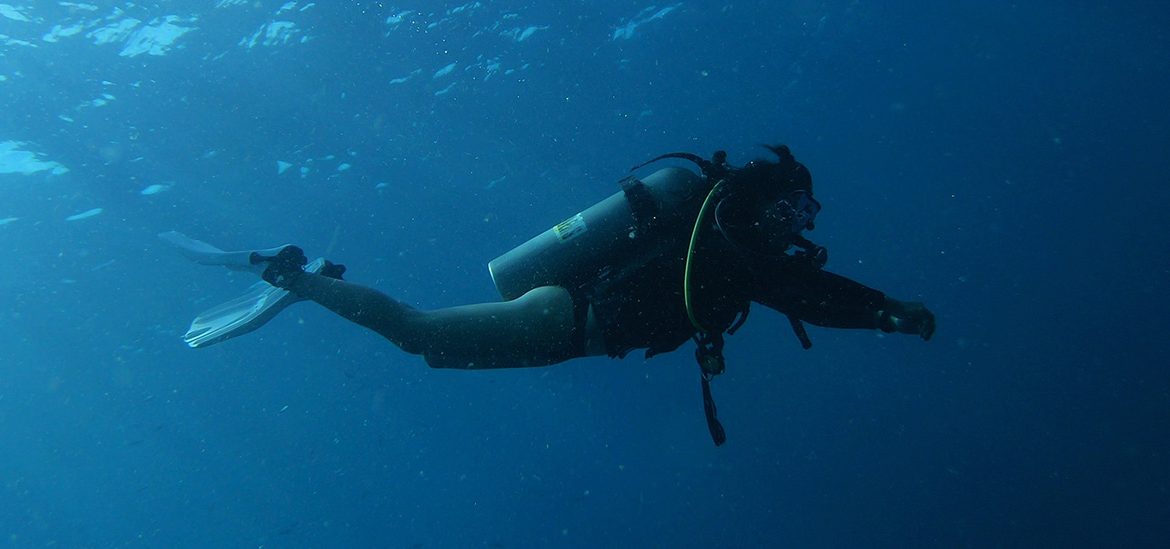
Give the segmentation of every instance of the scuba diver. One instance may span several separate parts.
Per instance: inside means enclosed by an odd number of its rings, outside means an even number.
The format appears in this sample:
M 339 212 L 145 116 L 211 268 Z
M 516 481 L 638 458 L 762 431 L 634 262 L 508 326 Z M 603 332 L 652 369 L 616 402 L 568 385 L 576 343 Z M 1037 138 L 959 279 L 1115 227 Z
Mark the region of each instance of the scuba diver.
M 921 303 L 900 300 L 824 269 L 828 252 L 805 237 L 821 207 L 813 197 L 811 175 L 786 146 L 767 146 L 776 160 L 757 159 L 741 167 L 731 166 L 722 150 L 707 159 L 688 153 L 668 153 L 635 167 L 631 172 L 668 157 L 694 162 L 700 173 L 678 167 L 664 168 L 642 179 L 632 176 L 622 179 L 620 191 L 488 263 L 489 270 L 503 301 L 428 310 L 417 309 L 375 289 L 342 279 L 346 267 L 320 258 L 310 263 L 299 247 L 287 245 L 265 250 L 227 252 L 172 231 L 160 235 L 194 261 L 258 273 L 263 278 L 245 295 L 199 315 L 184 338 L 191 347 L 204 347 L 255 330 L 295 301 L 310 300 L 355 323 L 380 334 L 406 352 L 420 355 L 433 368 L 482 369 L 545 366 L 585 356 L 624 357 L 634 349 L 645 349 L 646 357 L 675 350 L 689 340 L 695 341 L 708 427 L 717 446 L 726 438 L 717 416 L 709 382 L 724 370 L 724 334 L 733 334 L 743 323 L 753 302 L 785 314 L 804 349 L 812 345 L 803 323 L 832 328 L 873 329 L 932 338 L 936 317 Z

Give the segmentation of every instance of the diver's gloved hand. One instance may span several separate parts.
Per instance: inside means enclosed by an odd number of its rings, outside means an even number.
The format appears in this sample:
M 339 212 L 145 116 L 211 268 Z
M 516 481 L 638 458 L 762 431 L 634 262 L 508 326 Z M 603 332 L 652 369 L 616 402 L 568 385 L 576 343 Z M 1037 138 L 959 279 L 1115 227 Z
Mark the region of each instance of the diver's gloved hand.
M 878 325 L 883 332 L 892 333 L 893 332 L 918 335 L 929 342 L 935 331 L 935 315 L 919 302 L 905 302 L 886 297 L 884 309 L 878 312 Z
M 300 247 L 290 245 L 283 248 L 274 256 L 264 256 L 254 251 L 249 259 L 252 264 L 267 263 L 269 264 L 262 274 L 262 279 L 274 286 L 286 289 L 296 277 L 304 273 L 303 267 L 309 262 Z

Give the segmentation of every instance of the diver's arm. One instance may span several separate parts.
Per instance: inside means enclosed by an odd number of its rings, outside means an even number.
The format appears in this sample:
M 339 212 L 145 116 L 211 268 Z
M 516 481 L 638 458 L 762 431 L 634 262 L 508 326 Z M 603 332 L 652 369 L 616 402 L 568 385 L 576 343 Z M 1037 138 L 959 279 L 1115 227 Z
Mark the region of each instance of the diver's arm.
M 878 314 L 882 309 L 886 300 L 885 294 L 842 276 L 824 270 L 788 269 L 771 280 L 758 283 L 760 295 L 753 296 L 753 300 L 778 311 L 818 326 L 835 328 L 860 329 L 878 329 Z
M 900 301 L 889 297 L 882 292 L 837 274 L 819 269 L 787 269 L 772 280 L 758 283 L 760 293 L 753 300 L 797 319 L 822 327 L 854 329 L 880 329 L 884 331 L 918 335 L 928 341 L 935 331 L 935 316 L 921 303 Z

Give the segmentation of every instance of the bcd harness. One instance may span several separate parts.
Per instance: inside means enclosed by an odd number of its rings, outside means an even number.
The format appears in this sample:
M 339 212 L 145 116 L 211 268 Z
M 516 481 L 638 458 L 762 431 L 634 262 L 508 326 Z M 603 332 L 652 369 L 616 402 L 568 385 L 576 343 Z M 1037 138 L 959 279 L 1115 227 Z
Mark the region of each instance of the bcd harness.
M 683 294 L 688 318 L 694 330 L 691 338 L 696 344 L 695 357 L 700 369 L 704 411 L 709 431 L 716 447 L 726 442 L 726 434 L 717 417 L 717 408 L 712 395 L 711 380 L 725 371 L 724 346 L 724 333 L 732 335 L 744 324 L 751 304 L 746 301 L 730 326 L 724 329 L 710 329 L 701 323 L 694 307 L 692 275 L 699 235 L 710 217 L 714 216 L 716 225 L 725 238 L 734 245 L 739 246 L 729 230 L 725 230 L 717 212 L 724 202 L 741 196 L 749 196 L 760 191 L 747 188 L 751 185 L 760 185 L 760 181 L 746 181 L 744 176 L 745 168 L 736 168 L 728 164 L 726 152 L 717 150 L 710 161 L 692 153 L 676 152 L 661 155 L 632 168 L 633 171 L 660 160 L 671 158 L 690 161 L 698 166 L 704 179 L 712 185 L 696 217 L 687 249 L 683 285 Z M 821 269 L 827 259 L 827 251 L 800 235 L 800 231 L 813 228 L 813 220 L 821 205 L 811 198 L 811 189 L 792 192 L 792 204 L 787 204 L 790 216 L 783 218 L 791 223 L 791 234 L 786 235 L 788 244 L 801 250 L 791 255 L 785 253 L 786 249 L 773 250 L 775 255 L 783 254 L 814 269 Z M 656 209 L 653 199 L 639 180 L 631 176 L 621 182 L 622 188 L 630 204 L 636 226 L 641 227 L 652 223 Z M 793 315 L 787 315 L 790 325 L 805 350 L 811 348 L 812 343 L 801 321 Z M 778 167 L 795 166 L 795 160 L 786 146 L 767 147 L 781 159 Z

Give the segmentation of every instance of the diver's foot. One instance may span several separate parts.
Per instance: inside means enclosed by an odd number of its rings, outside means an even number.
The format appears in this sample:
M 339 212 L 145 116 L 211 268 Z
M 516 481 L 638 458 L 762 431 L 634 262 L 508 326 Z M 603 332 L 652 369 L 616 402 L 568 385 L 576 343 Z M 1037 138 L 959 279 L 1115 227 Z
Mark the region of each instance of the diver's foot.
M 304 273 L 303 268 L 308 262 L 303 250 L 299 247 L 291 245 L 283 248 L 274 256 L 265 256 L 257 252 L 253 252 L 249 259 L 252 264 L 268 263 L 269 264 L 262 274 L 264 280 L 274 286 L 287 289 L 294 279 Z
M 341 264 L 336 264 L 328 260 L 325 260 L 325 264 L 318 274 L 327 277 L 339 280 L 343 280 L 343 275 L 347 269 L 345 265 Z

